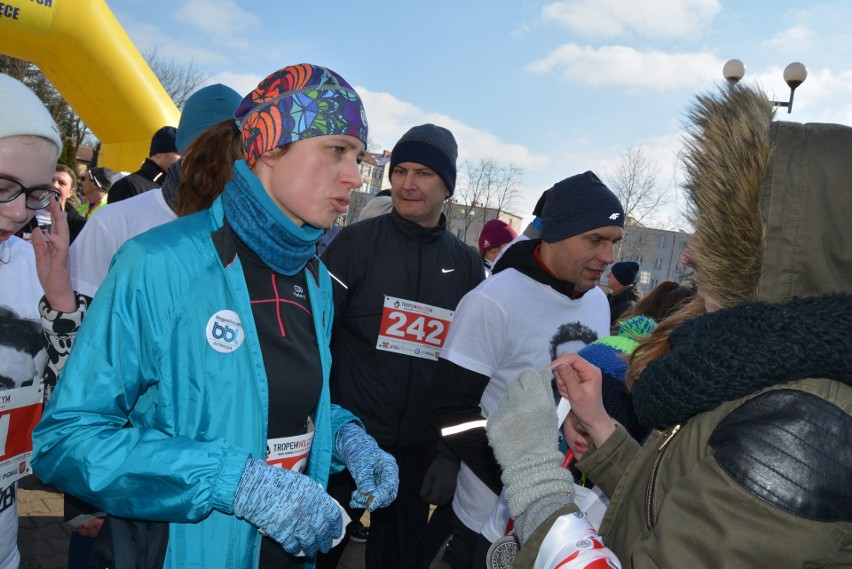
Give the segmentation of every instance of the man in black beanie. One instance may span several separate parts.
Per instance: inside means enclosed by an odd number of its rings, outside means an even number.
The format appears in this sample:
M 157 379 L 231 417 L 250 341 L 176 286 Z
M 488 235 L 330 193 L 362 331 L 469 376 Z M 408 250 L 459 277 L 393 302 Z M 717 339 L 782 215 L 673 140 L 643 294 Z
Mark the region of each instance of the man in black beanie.
M 483 419 L 495 411 L 508 386 L 526 369 L 544 369 L 553 359 L 552 353 L 575 352 L 609 333 L 610 314 L 606 295 L 597 285 L 607 266 L 613 262 L 613 245 L 623 237 L 624 211 L 617 197 L 590 171 L 562 180 L 549 189 L 541 211 L 541 238 L 518 241 L 507 249 L 494 268 L 491 277 L 461 299 L 433 380 L 429 403 L 432 425 L 443 434 L 442 440 L 462 461 L 453 503 L 453 537 L 446 554 L 453 567 L 484 567 L 487 548 L 499 535 L 489 535 L 483 525 L 489 517 L 502 488 L 501 471 L 487 442 Z
M 610 291 L 608 295 L 611 315 L 611 326 L 615 326 L 620 317 L 642 297 L 637 287 L 637 283 L 640 267 L 639 263 L 635 261 L 621 261 L 613 264 L 608 275 L 606 286 Z
M 155 188 L 161 187 L 169 167 L 181 157 L 176 146 L 176 128 L 171 126 L 164 126 L 153 134 L 149 151 L 149 157 L 145 159 L 140 169 L 121 179 L 112 186 L 108 195 L 107 202 L 109 204 L 129 198 Z
M 413 127 L 394 145 L 389 164 L 393 210 L 389 214 L 365 220 L 342 229 L 321 256 L 334 279 L 335 331 L 332 340 L 331 400 L 357 415 L 382 449 L 392 454 L 399 465 L 399 493 L 392 505 L 371 512 L 366 554 L 366 568 L 404 567 L 429 519 L 429 502 L 440 502 L 426 487 L 427 502 L 420 499 L 425 474 L 436 457 L 436 437 L 429 424 L 425 402 L 446 333 L 459 300 L 485 278 L 480 254 L 447 230 L 442 208 L 455 189 L 457 146 L 451 131 L 431 123 Z M 331 477 L 328 490 L 342 504 L 347 504 L 354 485 L 347 472 Z M 317 567 L 335 567 L 345 543 L 317 559 Z M 359 520 L 361 512 L 351 512 L 352 519 Z M 457 465 L 449 476 L 454 481 Z

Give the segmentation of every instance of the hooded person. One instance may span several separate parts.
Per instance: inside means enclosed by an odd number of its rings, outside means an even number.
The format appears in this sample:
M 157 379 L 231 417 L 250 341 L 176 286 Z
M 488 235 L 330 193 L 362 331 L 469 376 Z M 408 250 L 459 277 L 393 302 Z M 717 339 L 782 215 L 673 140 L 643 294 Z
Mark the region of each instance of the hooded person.
M 681 261 L 693 268 L 698 293 L 688 304 L 665 320 L 635 352 L 627 375 L 639 421 L 655 430 L 641 448 L 593 408 L 599 405 L 600 371 L 572 355 L 554 361 L 558 387 L 588 430 L 595 446 L 580 463 L 580 468 L 613 499 L 595 543 L 605 543 L 625 568 L 721 566 L 754 567 L 844 567 L 852 565 L 852 485 L 845 483 L 852 468 L 852 342 L 845 328 L 852 315 L 852 264 L 846 261 L 852 230 L 846 216 L 851 210 L 852 128 L 843 125 L 772 122 L 772 104 L 761 91 L 739 84 L 699 97 L 690 114 L 686 159 L 689 205 L 695 233 Z M 501 463 L 525 477 L 524 498 L 509 503 L 513 513 L 522 516 L 523 545 L 515 566 L 530 567 L 538 554 L 540 567 L 576 567 L 566 557 L 577 554 L 576 538 L 589 535 L 560 494 L 562 485 L 547 445 L 526 446 L 528 470 L 507 444 L 518 436 L 516 421 L 546 421 L 543 408 L 524 404 L 545 387 L 530 381 L 488 429 Z
M 347 468 L 357 485 L 347 504 L 372 510 L 391 504 L 397 490 L 397 467 L 348 411 L 330 403 L 328 382 L 332 305 L 331 278 L 313 252 L 323 230 L 347 207 L 349 192 L 362 184 L 358 165 L 366 150 L 367 125 L 361 98 L 343 78 L 328 68 L 301 63 L 275 71 L 242 100 L 234 115 L 240 129 L 244 159 L 233 164 L 233 176 L 210 208 L 151 229 L 121 246 L 85 320 L 60 382 L 34 434 L 33 464 L 42 479 L 110 513 L 90 561 L 101 566 L 216 567 L 251 568 L 311 566 L 316 553 L 328 550 L 347 524 L 341 506 L 324 491 L 330 473 Z

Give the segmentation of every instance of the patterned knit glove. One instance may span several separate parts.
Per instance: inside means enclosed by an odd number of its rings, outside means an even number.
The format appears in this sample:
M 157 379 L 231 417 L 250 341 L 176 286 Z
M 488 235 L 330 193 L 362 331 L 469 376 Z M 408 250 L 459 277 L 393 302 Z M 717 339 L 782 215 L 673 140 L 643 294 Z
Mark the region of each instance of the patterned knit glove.
M 233 509 L 236 516 L 247 520 L 280 544 L 286 552 L 314 557 L 318 551 L 327 552 L 332 546 L 332 541 L 343 533 L 342 515 L 336 502 L 326 492 L 321 485 L 304 475 L 283 468 L 268 466 L 265 461 L 248 459 L 234 498 Z
M 532 533 L 537 525 L 562 506 L 573 501 L 573 481 L 569 471 L 561 467 L 563 457 L 556 446 L 558 429 L 556 411 L 550 386 L 552 372 L 548 369 L 541 373 L 531 370 L 523 372 L 517 381 L 509 384 L 505 397 L 500 403 L 497 410 L 488 418 L 487 427 L 488 439 L 497 460 L 503 469 L 502 479 L 506 486 L 506 495 L 511 515 L 518 522 L 520 517 L 525 523 L 519 534 L 522 542 Z M 524 515 L 533 503 L 537 505 L 529 513 L 534 515 Z
M 338 430 L 335 440 L 335 445 L 338 455 L 345 464 L 356 483 L 358 489 L 352 493 L 351 508 L 366 508 L 371 512 L 378 508 L 387 506 L 396 498 L 399 484 L 399 470 L 394 458 L 389 454 L 379 448 L 375 440 L 355 423 L 348 423 Z

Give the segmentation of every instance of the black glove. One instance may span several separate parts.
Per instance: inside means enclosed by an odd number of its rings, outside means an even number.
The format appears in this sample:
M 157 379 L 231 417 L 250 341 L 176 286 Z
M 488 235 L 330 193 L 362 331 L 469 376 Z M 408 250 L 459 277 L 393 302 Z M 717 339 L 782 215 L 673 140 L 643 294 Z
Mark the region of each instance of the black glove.
M 421 488 L 420 495 L 424 502 L 439 506 L 449 503 L 453 498 L 457 482 L 457 477 L 460 467 L 460 461 L 454 458 L 449 457 L 439 452 L 435 459 L 427 470 Z

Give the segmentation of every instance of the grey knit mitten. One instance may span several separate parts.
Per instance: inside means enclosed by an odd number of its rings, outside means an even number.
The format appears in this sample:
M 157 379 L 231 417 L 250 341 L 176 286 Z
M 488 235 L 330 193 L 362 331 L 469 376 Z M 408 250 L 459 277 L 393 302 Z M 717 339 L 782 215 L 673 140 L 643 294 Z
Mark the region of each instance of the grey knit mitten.
M 511 514 L 515 521 L 522 543 L 542 521 L 562 506 L 573 501 L 573 481 L 569 472 L 561 466 L 563 457 L 558 450 L 558 429 L 556 411 L 550 386 L 552 371 L 548 369 L 543 372 L 529 370 L 522 373 L 517 381 L 508 386 L 506 395 L 487 422 L 487 435 L 496 458 L 503 469 L 502 479 L 506 486 L 506 496 Z

